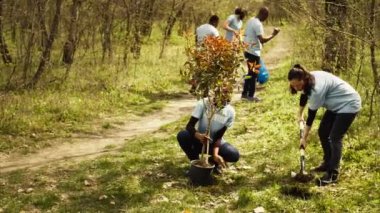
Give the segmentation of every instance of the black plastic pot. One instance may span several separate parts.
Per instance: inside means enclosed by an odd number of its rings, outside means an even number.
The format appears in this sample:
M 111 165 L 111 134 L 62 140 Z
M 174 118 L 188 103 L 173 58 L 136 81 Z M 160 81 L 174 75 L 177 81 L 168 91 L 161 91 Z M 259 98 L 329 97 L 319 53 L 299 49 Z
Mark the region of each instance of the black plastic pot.
M 192 161 L 191 162 L 191 166 L 189 172 L 189 177 L 191 181 L 194 185 L 199 185 L 203 186 L 210 185 L 214 182 L 212 175 L 211 175 L 215 165 L 210 165 L 206 167 L 201 165 L 200 160 L 194 160 Z

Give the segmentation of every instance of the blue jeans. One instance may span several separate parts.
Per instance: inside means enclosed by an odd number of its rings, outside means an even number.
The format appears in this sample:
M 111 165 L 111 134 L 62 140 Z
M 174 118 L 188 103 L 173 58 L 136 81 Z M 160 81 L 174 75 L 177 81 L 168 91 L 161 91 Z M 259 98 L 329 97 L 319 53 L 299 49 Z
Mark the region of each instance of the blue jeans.
M 179 143 L 180 146 L 187 156 L 190 161 L 199 159 L 199 154 L 201 153 L 202 149 L 202 144 L 199 140 L 192 136 L 190 134 L 187 130 L 181 130 L 177 135 L 177 139 Z M 226 142 L 221 145 L 219 149 L 219 153 L 218 154 L 227 162 L 237 162 L 239 159 L 240 155 L 238 150 L 230 144 Z M 210 144 L 210 147 L 209 154 L 212 154 L 213 146 L 213 144 Z

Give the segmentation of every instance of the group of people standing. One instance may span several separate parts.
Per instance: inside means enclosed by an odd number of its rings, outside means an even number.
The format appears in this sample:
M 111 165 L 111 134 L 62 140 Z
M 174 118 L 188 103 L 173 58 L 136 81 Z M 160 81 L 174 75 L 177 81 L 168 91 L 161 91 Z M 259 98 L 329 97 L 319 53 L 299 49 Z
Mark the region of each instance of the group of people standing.
M 300 140 L 300 147 L 306 148 L 306 142 L 317 111 L 320 107 L 327 108 L 319 126 L 318 133 L 323 151 L 323 162 L 312 170 L 326 173 L 318 179 L 320 186 L 337 183 L 342 152 L 342 140 L 361 108 L 361 98 L 357 91 L 345 81 L 330 73 L 323 71 L 308 71 L 301 64 L 296 64 L 289 71 L 288 78 L 291 94 L 301 92 L 298 119 L 304 123 L 304 109 L 308 102 L 309 108 L 306 123 L 305 132 Z M 226 130 L 232 126 L 235 118 L 235 109 L 230 105 L 229 100 L 225 100 L 225 106 L 217 112 L 211 122 L 210 136 L 206 135 L 207 119 L 207 105 L 205 100 L 199 100 L 187 124 L 186 129 L 179 132 L 177 138 L 180 146 L 190 160 L 198 160 L 204 144 L 210 139 L 211 143 L 210 155 L 212 156 L 211 160 L 217 165 L 215 170 L 216 174 L 221 172 L 220 168 L 225 166 L 227 162 L 237 162 L 240 156 L 239 151 L 223 139 Z M 244 53 L 247 62 L 248 72 L 245 77 L 242 99 L 256 102 L 261 100 L 255 95 L 256 81 L 261 55 L 262 45 L 275 37 L 281 31 L 276 27 L 270 36 L 265 36 L 262 23 L 268 18 L 269 12 L 268 7 L 261 7 L 256 16 L 251 18 L 247 21 L 242 41 L 241 31 L 247 11 L 241 8 L 236 8 L 234 14 L 229 16 L 223 23 L 223 29 L 226 30 L 225 39 L 231 42 L 242 42 L 246 46 Z M 203 24 L 196 29 L 196 45 L 201 45 L 203 40 L 208 36 L 220 36 L 217 28 L 219 24 L 219 17 L 213 14 L 207 24 Z
M 261 99 L 255 95 L 257 77 L 259 72 L 261 56 L 261 51 L 264 44 L 272 39 L 280 32 L 279 28 L 274 28 L 272 34 L 266 37 L 264 33 L 263 22 L 269 17 L 269 11 L 267 7 L 262 7 L 256 16 L 250 18 L 247 22 L 243 36 L 242 33 L 243 21 L 247 14 L 247 11 L 239 7 L 235 9 L 234 14 L 230 15 L 223 23 L 223 28 L 226 32 L 225 35 L 225 39 L 231 42 L 242 42 L 245 47 L 244 54 L 247 64 L 248 72 L 244 77 L 244 84 L 241 98 L 245 100 L 259 102 Z M 208 36 L 212 36 L 216 37 L 220 36 L 217 28 L 219 24 L 219 18 L 216 14 L 210 17 L 209 22 L 200 26 L 196 30 L 196 44 L 201 45 L 204 38 Z

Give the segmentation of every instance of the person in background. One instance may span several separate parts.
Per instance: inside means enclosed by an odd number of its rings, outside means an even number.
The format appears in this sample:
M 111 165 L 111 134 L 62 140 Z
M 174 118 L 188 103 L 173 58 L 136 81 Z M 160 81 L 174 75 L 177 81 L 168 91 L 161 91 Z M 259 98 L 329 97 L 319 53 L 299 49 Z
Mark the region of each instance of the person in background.
M 256 17 L 253 17 L 249 19 L 246 25 L 245 33 L 244 38 L 244 43 L 247 47 L 244 53 L 244 55 L 247 60 L 248 72 L 245 77 L 243 89 L 241 98 L 246 99 L 250 101 L 261 101 L 255 94 L 256 86 L 256 82 L 259 66 L 261 54 L 262 45 L 267 42 L 274 38 L 279 32 L 279 28 L 275 28 L 270 36 L 265 36 L 262 22 L 268 18 L 269 12 L 268 7 L 262 7 L 259 11 Z
M 303 136 L 300 141 L 300 146 L 306 148 L 306 141 L 318 109 L 323 106 L 326 110 L 320 123 L 318 133 L 323 152 L 323 160 L 322 164 L 313 170 L 317 172 L 326 172 L 323 176 L 318 179 L 319 186 L 322 186 L 337 182 L 338 178 L 340 163 L 342 152 L 342 140 L 361 108 L 361 99 L 359 94 L 351 85 L 334 75 L 324 71 L 318 71 L 308 72 L 305 68 L 297 64 L 288 72 L 288 79 L 290 86 L 291 93 L 294 94 L 301 91 L 300 107 L 298 116 L 300 121 L 303 121 L 303 111 L 308 101 L 308 115 Z
M 195 42 L 198 47 L 202 46 L 204 39 L 209 36 L 217 37 L 219 36 L 219 32 L 217 29 L 217 28 L 219 24 L 219 18 L 217 15 L 213 15 L 209 18 L 209 22 L 200 26 L 196 29 L 195 36 Z M 191 79 L 189 83 L 191 86 L 189 93 L 194 95 L 195 89 L 197 85 L 197 83 L 194 79 Z
M 210 155 L 212 155 L 212 161 L 218 166 L 215 166 L 215 173 L 221 173 L 221 168 L 226 166 L 225 162 L 237 162 L 240 156 L 239 152 L 236 148 L 226 141 L 224 140 L 223 136 L 227 130 L 232 126 L 235 118 L 235 109 L 229 104 L 229 100 L 222 100 L 224 104 L 222 108 L 215 114 L 211 122 L 210 139 Z M 202 146 L 207 143 L 208 137 L 206 134 L 206 129 L 208 125 L 207 113 L 206 115 L 208 98 L 206 98 L 198 101 L 186 126 L 186 129 L 181 131 L 177 134 L 177 139 L 181 148 L 185 153 L 187 157 L 190 161 L 199 159 L 199 156 L 202 151 Z M 194 127 L 198 122 L 198 128 Z M 231 91 L 223 91 L 226 92 L 233 92 Z
M 240 40 L 241 29 L 243 24 L 243 20 L 245 17 L 247 13 L 246 10 L 243 9 L 239 7 L 237 9 L 236 7 L 234 14 L 228 16 L 227 20 L 225 20 L 223 24 L 223 28 L 226 30 L 225 39 L 231 42 L 237 39 L 239 42 Z
M 219 36 L 219 32 L 218 32 L 217 28 L 219 24 L 219 18 L 217 15 L 213 15 L 209 18 L 209 22 L 200 26 L 196 29 L 196 33 L 195 40 L 197 45 L 201 45 L 202 44 L 204 39 L 208 36 L 212 36 L 217 37 Z

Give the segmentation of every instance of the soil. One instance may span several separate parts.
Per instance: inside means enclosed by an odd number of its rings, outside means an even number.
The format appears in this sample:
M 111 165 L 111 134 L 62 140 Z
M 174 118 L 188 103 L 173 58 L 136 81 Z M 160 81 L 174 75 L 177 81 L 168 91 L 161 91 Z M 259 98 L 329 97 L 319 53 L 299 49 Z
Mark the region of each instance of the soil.
M 200 168 L 213 168 L 214 166 L 215 165 L 207 164 L 203 161 L 199 160 L 197 160 L 193 162 L 192 165 L 197 167 Z

